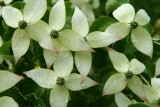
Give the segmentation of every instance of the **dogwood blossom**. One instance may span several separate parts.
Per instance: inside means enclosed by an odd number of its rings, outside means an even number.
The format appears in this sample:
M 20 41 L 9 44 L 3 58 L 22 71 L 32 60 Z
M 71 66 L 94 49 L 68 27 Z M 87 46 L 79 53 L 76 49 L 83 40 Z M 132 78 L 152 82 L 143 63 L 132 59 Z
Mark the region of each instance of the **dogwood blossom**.
M 24 8 L 23 15 L 22 15 L 21 11 L 13 7 L 8 6 L 3 8 L 2 15 L 7 25 L 14 28 L 17 28 L 13 35 L 12 40 L 12 48 L 14 55 L 16 63 L 17 62 L 19 58 L 23 56 L 27 51 L 29 47 L 30 43 L 30 38 L 31 38 L 39 42 L 39 43 L 43 48 L 53 50 L 51 51 L 55 51 L 52 41 L 50 37 L 51 36 L 44 36 L 43 33 L 40 35 L 34 35 L 34 33 L 38 32 L 44 29 L 36 29 L 31 26 L 37 23 L 41 23 L 41 21 L 38 21 L 41 19 L 45 12 L 47 8 L 47 4 L 46 0 L 29 0 L 26 4 Z
M 14 0 L 0 0 L 0 15 L 1 17 L 2 9 L 12 2 Z
M 97 82 L 96 82 L 91 79 L 87 77 L 85 81 L 82 84 L 82 80 L 81 75 L 75 73 L 71 73 L 71 72 L 73 68 L 73 57 L 70 51 L 62 51 L 58 56 L 55 61 L 54 66 L 54 71 L 47 69 L 42 68 L 38 69 L 35 69 L 24 73 L 28 76 L 28 77 L 32 79 L 38 84 L 42 87 L 47 88 L 53 88 L 51 89 L 50 98 L 50 103 L 51 107 L 66 107 L 69 99 L 69 91 L 67 90 L 76 91 L 80 90 L 85 89 L 92 86 L 97 85 Z
M 103 92 L 103 95 L 115 94 L 123 90 L 126 86 L 126 85 L 137 95 L 142 99 L 144 99 L 144 93 L 142 93 L 143 88 L 143 84 L 140 78 L 137 76 L 135 75 L 142 73 L 145 69 L 145 68 L 144 64 L 140 62 L 136 59 L 133 59 L 129 62 L 127 58 L 124 54 L 118 52 L 110 48 L 108 48 L 108 51 L 110 59 L 114 67 L 119 73 L 114 74 L 109 78 L 105 84 Z
M 131 29 L 131 38 L 132 42 L 137 49 L 141 52 L 151 57 L 152 57 L 153 47 L 152 39 L 150 35 L 147 30 L 142 27 L 150 22 L 150 18 L 146 12 L 142 9 L 139 10 L 135 16 L 135 11 L 132 5 L 128 4 L 123 4 L 123 5 L 117 8 L 113 13 L 113 15 L 119 22 L 116 23 L 111 25 L 107 28 L 105 32 L 109 32 L 115 35 L 119 36 L 123 38 L 127 36 Z

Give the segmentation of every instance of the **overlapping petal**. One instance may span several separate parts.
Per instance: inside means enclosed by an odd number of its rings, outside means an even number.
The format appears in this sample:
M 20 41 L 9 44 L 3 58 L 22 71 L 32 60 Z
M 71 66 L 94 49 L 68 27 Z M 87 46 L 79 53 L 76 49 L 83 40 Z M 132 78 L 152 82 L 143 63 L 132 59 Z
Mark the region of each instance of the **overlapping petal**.
M 160 75 L 160 57 L 157 61 L 155 71 L 155 76 L 156 76 Z
M 151 82 L 153 89 L 155 89 L 158 94 L 159 98 L 160 96 L 160 78 L 153 78 L 152 77 Z
M 13 98 L 6 96 L 2 96 L 4 97 L 0 97 L 0 107 L 20 107 L 18 105 Z

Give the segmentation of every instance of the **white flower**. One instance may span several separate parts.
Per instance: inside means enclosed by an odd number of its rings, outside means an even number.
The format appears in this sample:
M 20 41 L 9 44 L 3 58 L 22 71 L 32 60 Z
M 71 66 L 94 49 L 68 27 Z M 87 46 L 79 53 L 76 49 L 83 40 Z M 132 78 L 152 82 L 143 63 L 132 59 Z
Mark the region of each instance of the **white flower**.
M 119 36 L 123 38 L 127 36 L 131 29 L 131 38 L 132 42 L 137 49 L 141 52 L 151 57 L 152 57 L 153 49 L 153 45 L 151 37 L 147 30 L 142 27 L 143 26 L 149 23 L 150 19 L 150 18 L 144 10 L 142 9 L 139 10 L 135 16 L 135 11 L 132 5 L 128 4 L 123 4 L 123 5 L 116 9 L 113 13 L 113 16 L 120 22 L 111 25 L 107 28 L 105 32 L 109 32 L 113 34 L 114 35 Z
M 51 107 L 66 107 L 69 99 L 69 91 L 67 90 L 76 91 L 80 90 L 85 89 L 92 86 L 97 85 L 97 83 L 91 79 L 87 77 L 85 81 L 82 84 L 82 80 L 81 75 L 75 73 L 71 73 L 71 72 L 73 68 L 73 59 L 72 55 L 70 51 L 64 51 L 60 53 L 56 59 L 54 65 L 54 71 L 47 69 L 39 68 L 41 69 L 35 69 L 24 73 L 28 76 L 28 77 L 32 79 L 38 84 L 42 87 L 47 88 L 52 88 L 50 95 L 50 103 Z
M 55 51 L 52 41 L 50 37 L 50 36 L 43 35 L 43 33 L 40 35 L 34 35 L 33 32 L 35 33 L 41 31 L 43 31 L 43 29 L 37 29 L 32 27 L 32 25 L 39 23 L 41 23 L 41 21 L 38 21 L 41 19 L 45 12 L 47 8 L 47 4 L 46 0 L 29 0 L 26 4 L 24 8 L 23 14 L 22 15 L 21 11 L 13 7 L 8 6 L 3 8 L 2 12 L 2 16 L 4 19 L 7 25 L 14 28 L 17 28 L 13 35 L 12 40 L 12 47 L 15 59 L 16 63 L 17 62 L 19 58 L 23 56 L 27 51 L 29 47 L 30 43 L 30 38 L 31 38 L 39 42 L 39 43 L 43 48 L 53 50 L 51 51 Z
M 0 17 L 2 12 L 2 11 L 4 7 L 5 7 L 14 0 L 0 0 Z
M 135 75 L 142 73 L 145 69 L 145 68 L 144 64 L 140 62 L 136 59 L 133 59 L 129 62 L 127 58 L 124 54 L 115 51 L 115 50 L 108 48 L 108 51 L 110 59 L 114 67 L 119 73 L 113 74 L 107 81 L 104 87 L 104 90 L 103 95 L 115 94 L 123 90 L 126 86 L 126 85 L 137 95 L 142 99 L 144 99 L 144 93 L 142 93 L 143 88 L 143 84 L 140 78 L 137 76 Z
M 17 103 L 15 102 L 13 98 L 6 96 L 2 96 L 4 97 L 0 97 L 0 107 L 19 107 Z

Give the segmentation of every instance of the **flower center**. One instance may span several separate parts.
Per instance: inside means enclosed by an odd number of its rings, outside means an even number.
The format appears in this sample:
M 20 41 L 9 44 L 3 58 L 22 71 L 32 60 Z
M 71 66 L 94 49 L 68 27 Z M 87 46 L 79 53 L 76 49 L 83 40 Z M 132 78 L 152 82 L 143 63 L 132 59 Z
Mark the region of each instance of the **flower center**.
M 55 30 L 52 30 L 50 34 L 51 38 L 55 39 L 58 38 L 59 34 L 59 32 Z
M 27 22 L 25 20 L 21 20 L 21 22 L 20 20 L 18 24 L 20 28 L 21 29 L 25 29 L 27 26 Z
M 160 97 L 157 101 L 157 104 L 160 105 Z
M 131 28 L 135 29 L 136 27 L 137 29 L 138 23 L 136 21 L 132 21 L 130 24 Z
M 0 5 L 1 7 L 5 6 L 5 2 L 4 1 L 0 1 Z
M 56 81 L 56 84 L 60 86 L 64 85 L 65 81 L 66 80 L 62 77 L 58 77 Z
M 133 73 L 129 72 L 128 71 L 125 75 L 126 78 L 129 79 L 133 77 Z

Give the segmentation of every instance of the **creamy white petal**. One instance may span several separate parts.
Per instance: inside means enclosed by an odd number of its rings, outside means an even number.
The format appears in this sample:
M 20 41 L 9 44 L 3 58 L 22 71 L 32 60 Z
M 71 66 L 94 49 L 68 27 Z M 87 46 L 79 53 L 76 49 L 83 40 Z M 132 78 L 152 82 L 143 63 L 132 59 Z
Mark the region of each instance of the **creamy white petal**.
M 149 23 L 150 22 L 150 18 L 146 12 L 144 11 L 146 10 L 140 9 L 137 13 L 135 17 L 135 21 L 138 22 L 139 25 L 143 26 Z
M 127 106 L 133 103 L 126 95 L 125 95 L 121 92 L 116 94 L 115 95 L 115 99 L 116 103 L 118 106 L 119 107 L 129 107 Z
M 106 32 L 102 32 L 97 31 L 93 32 L 88 35 L 87 34 L 86 40 L 87 38 L 87 42 L 89 45 L 90 46 L 93 48 L 96 48 L 105 47 L 121 39 L 120 37 L 112 35 L 113 34 Z
M 64 51 L 60 52 L 55 61 L 54 66 L 54 70 L 57 74 L 58 76 L 63 77 L 68 76 L 71 72 L 73 68 L 73 57 L 71 52 L 69 51 Z
M 58 38 L 61 44 L 68 49 L 72 50 L 73 51 L 84 51 L 88 50 L 93 51 L 89 46 L 82 36 L 81 36 L 76 32 L 72 30 L 66 29 L 68 30 L 64 30 L 60 32 L 60 34 L 59 38 Z
M 159 98 L 160 96 L 160 78 L 152 78 L 151 81 L 152 87 L 157 91 Z
M 87 51 L 78 51 L 76 52 L 75 53 L 75 63 L 78 70 L 83 77 L 84 75 L 84 78 L 87 76 L 91 68 L 92 61 L 92 57 L 91 52 Z
M 58 39 L 52 39 L 54 45 L 57 51 L 59 52 L 69 50 L 63 46 L 59 41 Z
M 20 58 L 26 53 L 29 47 L 30 43 L 30 38 L 28 32 L 25 30 L 17 29 L 14 33 L 12 39 L 12 48 L 15 60 L 16 63 L 19 59 Z
M 13 98 L 6 96 L 2 96 L 4 97 L 0 97 L 0 107 L 19 107 L 17 103 L 15 102 Z
M 115 69 L 119 72 L 127 72 L 129 68 L 129 62 L 126 56 L 122 53 L 120 53 L 110 48 L 108 48 L 108 51 L 110 59 Z
M 114 36 L 118 36 L 122 38 L 126 37 L 128 35 L 130 31 L 130 25 L 126 23 L 121 22 L 117 22 L 119 23 L 112 24 L 104 31 L 107 32 L 113 35 Z
M 23 73 L 25 74 L 30 78 L 36 82 L 36 83 L 42 87 L 47 88 L 52 88 L 56 83 L 57 76 L 55 72 L 51 70 L 42 68 L 37 68 L 39 69 L 34 69 Z
M 8 4 L 12 2 L 14 0 L 2 0 L 6 3 L 4 4 Z
M 59 0 L 53 7 L 50 12 L 49 20 L 49 24 L 52 29 L 54 30 L 58 30 L 58 31 L 62 29 L 64 27 L 66 20 L 66 12 L 65 7 L 64 0 Z
M 63 86 L 59 86 L 55 85 L 52 89 L 50 95 L 50 103 L 51 107 L 67 107 L 68 102 L 69 98 L 69 92 L 67 88 Z
M 83 80 L 82 76 L 78 74 L 74 73 L 71 74 L 65 78 L 65 85 L 68 89 L 73 91 L 77 91 L 91 87 L 95 85 L 98 85 L 98 83 L 91 79 L 87 77 L 86 78 L 83 82 Z
M 87 19 L 87 18 L 78 7 L 75 7 L 75 9 L 72 19 L 72 29 L 77 32 L 83 37 L 87 36 L 87 35 L 89 31 L 89 25 Z
M 136 95 L 142 99 L 145 99 L 144 86 L 144 85 L 141 80 L 138 76 L 133 76 L 132 78 L 128 80 L 128 86 Z
M 29 23 L 34 23 L 38 21 L 42 18 L 46 11 L 47 7 L 47 1 L 45 0 L 28 0 L 26 3 L 25 7 L 24 8 L 24 19 Z
M 122 5 L 116 9 L 113 13 L 113 15 L 118 21 L 122 22 L 129 23 L 134 20 L 135 15 L 135 11 L 132 5 L 128 4 L 124 4 Z
M 7 6 L 5 7 L 3 7 L 2 12 L 2 16 L 4 19 L 6 24 L 11 27 L 15 28 L 19 27 L 18 26 L 19 21 L 23 20 L 23 17 L 21 11 L 13 7 Z
M 12 87 L 20 81 L 23 77 L 21 76 L 19 76 L 13 73 L 8 71 L 0 70 L 0 84 L 1 88 L 0 86 L 0 92 L 2 92 Z
M 151 57 L 152 57 L 153 51 L 153 45 L 151 36 L 148 32 L 148 31 L 141 27 L 139 27 L 137 28 L 132 30 L 131 33 L 131 38 L 132 42 L 134 45 L 138 50 L 146 55 L 150 56 Z
M 159 58 L 156 63 L 155 73 L 155 77 L 156 76 L 160 75 L 160 58 Z
M 124 73 L 117 73 L 115 74 L 114 74 L 109 78 L 105 84 L 103 91 L 103 95 L 107 95 L 119 93 L 121 91 L 125 88 L 127 84 L 127 80 Z
M 50 68 L 52 66 L 56 59 L 58 54 L 57 54 L 52 51 L 45 49 L 43 51 L 45 61 L 47 65 L 47 68 Z
M 146 68 L 145 65 L 136 59 L 133 59 L 130 61 L 129 70 L 130 71 L 134 74 L 138 74 L 142 73 L 145 69 Z
M 0 38 L 0 48 L 2 46 L 3 42 L 1 35 Z

